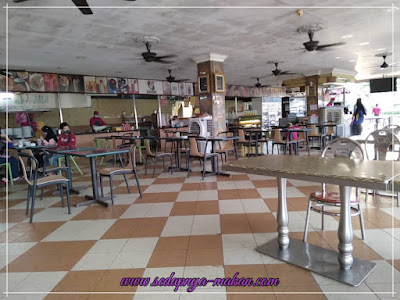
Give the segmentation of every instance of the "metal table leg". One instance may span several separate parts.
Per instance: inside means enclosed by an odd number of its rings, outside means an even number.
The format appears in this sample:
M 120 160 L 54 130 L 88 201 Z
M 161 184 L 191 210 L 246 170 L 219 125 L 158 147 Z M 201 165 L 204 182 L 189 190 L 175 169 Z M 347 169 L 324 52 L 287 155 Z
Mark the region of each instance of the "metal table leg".
M 278 238 L 272 240 L 262 245 L 255 249 L 259 252 L 327 277 L 337 281 L 345 283 L 352 286 L 359 286 L 377 265 L 372 262 L 352 257 L 352 242 L 353 236 L 350 212 L 350 187 L 340 187 L 340 192 L 342 201 L 341 214 L 338 233 L 340 242 L 339 245 L 339 253 L 294 239 L 289 240 L 288 217 L 286 198 L 286 179 L 282 178 L 278 178 L 278 210 L 277 214 L 278 230 Z
M 347 270 L 351 268 L 353 264 L 353 255 L 352 257 L 353 248 L 352 244 L 353 238 L 353 231 L 351 219 L 350 192 L 350 187 L 346 186 L 340 186 L 340 193 L 341 201 L 340 216 L 338 232 L 339 242 L 339 247 L 338 245 L 339 253 L 338 259 L 341 269 Z
M 277 213 L 278 231 L 279 236 L 278 237 L 278 244 L 281 249 L 287 249 L 289 245 L 290 241 L 289 237 L 288 220 L 288 214 L 286 198 L 286 188 L 287 178 L 277 178 L 278 188 L 278 209 Z
M 87 201 L 80 202 L 76 204 L 76 207 L 85 206 L 87 206 L 96 203 L 100 204 L 106 207 L 110 207 L 110 204 L 101 200 L 108 200 L 112 199 L 110 197 L 106 197 L 101 199 L 99 199 L 98 186 L 97 181 L 98 183 L 97 176 L 96 161 L 96 157 L 92 156 L 94 157 L 90 157 L 90 162 L 91 172 L 92 182 L 93 196 L 85 196 L 85 198 L 89 200 Z
M 65 159 L 65 164 L 67 168 L 67 176 L 69 180 L 68 186 L 71 194 L 72 193 L 78 195 L 80 194 L 80 191 L 88 188 L 88 186 L 76 187 L 74 188 L 72 185 L 72 181 L 71 168 L 69 155 L 64 155 Z M 53 192 L 52 195 L 59 195 L 61 191 L 57 190 Z

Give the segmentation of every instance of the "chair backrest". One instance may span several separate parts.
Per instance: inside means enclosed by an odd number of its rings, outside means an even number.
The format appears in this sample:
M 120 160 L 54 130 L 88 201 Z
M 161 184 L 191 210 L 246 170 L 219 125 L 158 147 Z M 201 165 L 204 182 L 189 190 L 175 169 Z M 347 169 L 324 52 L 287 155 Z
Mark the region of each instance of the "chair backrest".
M 19 154 L 18 158 L 20 162 L 22 169 L 23 176 L 26 182 L 30 185 L 34 185 L 34 181 L 37 177 L 37 169 L 36 167 L 38 164 L 37 160 L 34 157 L 31 150 L 24 150 Z M 27 164 L 28 166 L 27 161 L 29 161 L 31 166 L 29 171 L 30 175 L 28 177 Z
M 243 143 L 247 142 L 245 138 L 245 133 L 243 129 L 239 129 L 238 132 L 239 139 L 238 142 L 245 142 Z
M 332 136 L 334 133 L 334 126 L 328 126 L 328 129 L 326 133 L 327 136 Z
M 275 129 L 273 130 L 274 134 L 274 142 L 277 143 L 284 143 L 283 139 L 282 141 L 281 133 L 279 129 Z
M 400 131 L 400 126 L 398 125 L 389 125 L 383 128 L 386 130 L 388 130 L 394 132 L 394 134 L 398 135 Z
M 309 136 L 318 136 L 317 128 L 316 125 L 310 125 L 310 129 L 311 129 L 309 132 Z
M 119 149 L 124 149 L 129 148 L 129 155 L 128 153 L 129 160 L 128 164 L 124 167 L 128 169 L 134 169 L 132 168 L 136 167 L 136 145 L 134 144 L 123 144 L 121 145 L 120 145 Z M 121 165 L 122 163 L 122 159 L 120 154 Z
M 333 157 L 337 157 L 354 158 L 364 159 L 365 156 L 364 151 L 361 145 L 356 141 L 352 140 L 348 138 L 337 138 L 339 139 L 335 139 L 329 143 L 327 145 L 323 151 L 321 156 L 325 158 L 329 150 L 331 150 Z
M 132 133 L 126 133 L 122 135 L 122 142 L 120 143 L 124 144 L 129 143 L 131 142 L 130 138 L 132 138 L 134 134 Z
M 306 140 L 306 133 L 304 132 L 298 132 L 298 140 Z M 306 126 L 302 125 L 297 126 L 301 129 L 306 129 Z
M 153 156 L 154 156 L 154 155 L 151 150 L 150 143 L 150 139 L 145 139 L 146 153 L 146 155 Z
M 200 156 L 200 153 L 198 149 L 197 142 L 196 138 L 194 137 L 189 137 L 189 141 L 190 153 L 191 156 Z
M 233 140 L 229 140 L 225 141 L 225 147 L 226 149 L 230 149 L 234 148 L 234 144 Z M 233 133 L 231 132 L 227 132 L 226 135 L 226 137 L 233 137 Z
M 395 149 L 394 148 L 396 144 L 400 146 L 400 141 L 397 135 L 393 133 L 394 132 L 390 129 L 386 130 L 384 129 L 378 130 L 373 132 L 368 135 L 364 143 L 366 149 L 368 149 L 367 146 L 369 143 L 368 139 L 371 137 L 373 138 L 374 152 L 375 157 L 372 159 L 379 160 L 387 160 L 387 155 L 391 148 Z M 399 154 L 395 160 L 400 160 L 400 151 Z M 368 150 L 367 153 L 367 158 L 370 159 L 368 156 Z

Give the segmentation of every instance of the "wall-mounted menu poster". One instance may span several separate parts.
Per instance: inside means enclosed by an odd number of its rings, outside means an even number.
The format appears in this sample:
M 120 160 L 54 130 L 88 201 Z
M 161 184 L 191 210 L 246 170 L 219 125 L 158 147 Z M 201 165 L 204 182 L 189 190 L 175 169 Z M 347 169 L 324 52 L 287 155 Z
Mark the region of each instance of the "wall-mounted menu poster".
M 48 73 L 47 74 L 43 74 L 45 91 L 48 92 L 59 92 L 59 87 L 58 74 Z
M 163 93 L 163 86 L 161 81 L 145 80 L 138 80 L 139 84 L 139 93 L 142 94 L 155 94 L 162 95 Z
M 108 93 L 111 94 L 118 94 L 118 87 L 117 78 L 115 78 L 107 77 L 107 81 Z
M 86 93 L 97 93 L 97 87 L 96 80 L 95 76 L 84 76 L 85 92 Z
M 102 94 L 106 94 L 108 92 L 107 85 L 107 78 L 105 77 L 97 77 L 96 75 L 96 85 L 97 93 Z

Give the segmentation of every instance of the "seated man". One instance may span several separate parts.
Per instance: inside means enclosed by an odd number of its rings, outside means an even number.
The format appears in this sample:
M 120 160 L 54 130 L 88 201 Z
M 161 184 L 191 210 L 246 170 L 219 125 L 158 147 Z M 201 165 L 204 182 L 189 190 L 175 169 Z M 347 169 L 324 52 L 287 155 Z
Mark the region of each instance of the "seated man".
M 110 126 L 105 123 L 99 116 L 99 115 L 98 111 L 94 111 L 94 115 L 90 120 L 90 125 L 92 128 L 94 132 L 98 132 L 103 131 L 110 128 Z

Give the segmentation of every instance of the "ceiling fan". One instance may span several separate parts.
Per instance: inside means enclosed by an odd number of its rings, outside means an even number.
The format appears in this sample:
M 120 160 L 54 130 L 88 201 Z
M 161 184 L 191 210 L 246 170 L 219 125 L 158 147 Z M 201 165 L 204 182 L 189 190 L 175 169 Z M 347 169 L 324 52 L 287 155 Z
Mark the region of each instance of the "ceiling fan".
M 93 13 L 88 4 L 86 0 L 71 0 L 78 8 L 84 15 L 89 15 L 93 14 Z M 13 0 L 14 3 L 19 3 L 24 2 L 29 0 Z M 124 0 L 127 1 L 137 1 L 135 0 Z
M 321 25 L 307 25 L 300 27 L 296 30 L 300 33 L 307 33 L 310 40 L 302 44 L 304 45 L 304 46 L 307 51 L 313 51 L 330 50 L 327 48 L 335 46 L 343 45 L 346 43 L 342 42 L 329 44 L 321 45 L 319 45 L 319 41 L 315 41 L 313 40 L 314 34 L 315 32 L 320 30 L 322 29 Z
M 169 73 L 169 76 L 165 79 L 169 82 L 180 82 L 189 81 L 189 79 L 182 79 L 176 80 L 175 77 L 172 76 L 172 70 L 178 69 L 176 68 L 171 67 L 167 68 L 167 69 Z
M 396 65 L 400 64 L 400 62 L 395 63 L 391 64 L 388 64 L 386 61 L 386 57 L 391 55 L 391 53 L 381 53 L 374 56 L 378 57 L 382 57 L 383 58 L 383 62 L 381 66 L 380 64 L 380 68 L 383 69 L 387 68 L 392 66 L 397 67 Z M 371 68 L 375 68 L 375 66 L 373 67 L 369 67 Z
M 257 82 L 254 86 L 258 88 L 264 87 L 268 87 L 271 85 L 262 85 L 260 82 L 260 77 L 251 77 L 252 79 L 256 79 L 257 81 Z
M 157 38 L 156 40 L 149 41 L 151 40 L 146 41 L 142 41 L 146 46 L 147 52 L 142 53 L 142 55 L 145 61 L 148 62 L 155 62 L 167 64 L 172 62 L 170 61 L 165 61 L 164 59 L 172 58 L 176 56 L 177 55 L 171 54 L 173 55 L 157 56 L 157 53 L 153 52 L 151 52 L 151 47 L 153 42 L 157 42 L 158 40 Z
M 275 66 L 275 70 L 273 70 L 271 75 L 268 76 L 276 76 L 289 75 L 293 75 L 298 73 L 296 73 L 288 71 L 283 71 L 278 69 L 278 64 L 283 62 L 285 61 L 270 61 L 267 63 L 272 64 L 276 65 Z
M 86 0 L 71 0 L 78 8 L 84 15 L 89 15 L 93 14 L 93 13 L 88 4 Z M 29 0 L 13 0 L 14 3 L 19 3 L 24 2 Z

